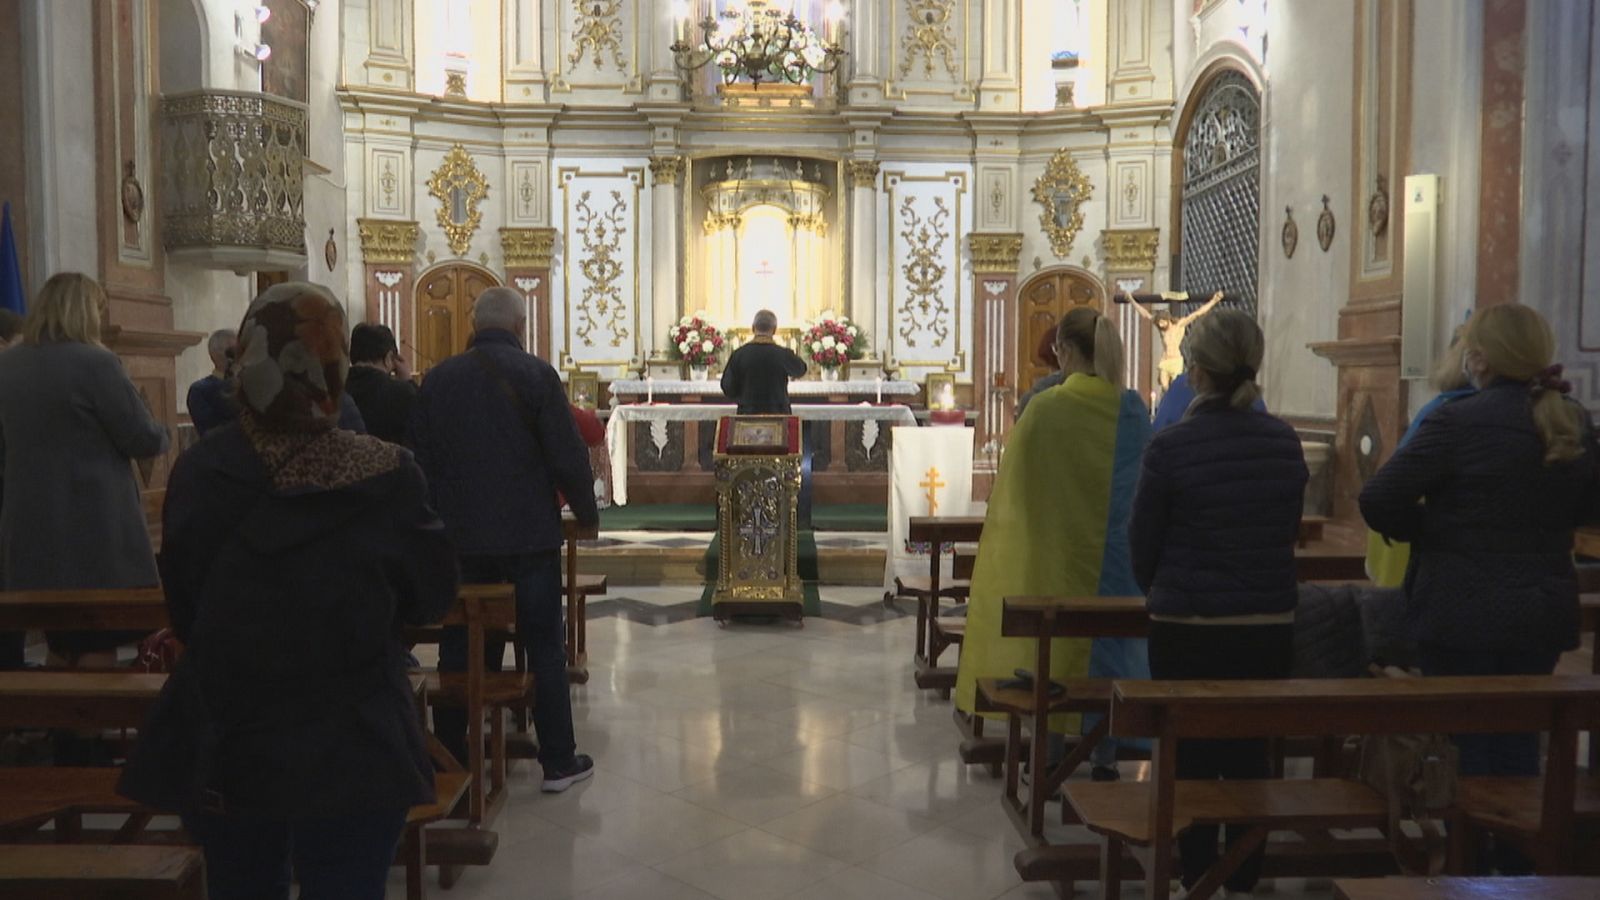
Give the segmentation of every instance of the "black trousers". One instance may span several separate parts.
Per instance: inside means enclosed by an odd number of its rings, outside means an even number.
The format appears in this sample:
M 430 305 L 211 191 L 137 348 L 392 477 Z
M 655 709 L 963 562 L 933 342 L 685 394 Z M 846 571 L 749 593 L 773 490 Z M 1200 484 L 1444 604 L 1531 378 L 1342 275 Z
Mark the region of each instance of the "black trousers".
M 1293 625 L 1195 625 L 1153 621 L 1149 630 L 1149 653 L 1152 678 L 1160 680 L 1232 680 L 1288 678 L 1293 662 Z M 1179 780 L 1264 779 L 1271 775 L 1270 747 L 1265 739 L 1178 741 L 1176 773 Z M 1194 826 L 1179 837 L 1183 885 L 1190 887 L 1219 859 L 1217 826 Z M 1231 891 L 1250 891 L 1258 882 L 1265 850 L 1262 846 L 1246 860 L 1224 884 Z M 1244 826 L 1227 826 L 1226 841 L 1229 846 L 1241 838 L 1247 830 Z

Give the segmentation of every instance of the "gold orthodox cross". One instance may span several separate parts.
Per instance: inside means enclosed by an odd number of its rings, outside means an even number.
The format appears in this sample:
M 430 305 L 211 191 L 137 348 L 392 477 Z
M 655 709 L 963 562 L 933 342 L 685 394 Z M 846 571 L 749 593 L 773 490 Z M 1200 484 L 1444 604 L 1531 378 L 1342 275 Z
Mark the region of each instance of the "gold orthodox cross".
M 928 516 L 937 515 L 938 507 L 937 490 L 948 485 L 940 479 L 940 473 L 936 467 L 930 467 L 926 474 L 925 480 L 919 483 L 918 486 L 925 489 L 929 508 Z

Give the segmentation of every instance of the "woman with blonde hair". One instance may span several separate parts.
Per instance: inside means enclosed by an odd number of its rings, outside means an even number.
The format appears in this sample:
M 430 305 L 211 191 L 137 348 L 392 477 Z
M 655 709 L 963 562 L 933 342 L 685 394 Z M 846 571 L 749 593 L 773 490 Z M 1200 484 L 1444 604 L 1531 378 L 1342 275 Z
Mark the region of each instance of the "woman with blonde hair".
M 1574 528 L 1600 515 L 1600 485 L 1595 468 L 1600 455 L 1584 410 L 1564 396 L 1570 388 L 1553 362 L 1554 338 L 1546 321 L 1530 307 L 1510 303 L 1477 311 L 1469 321 L 1463 341 L 1462 368 L 1478 392 L 1438 408 L 1362 489 L 1359 505 L 1368 525 L 1383 536 L 1412 544 L 1405 580 L 1408 625 L 1419 646 L 1422 668 L 1426 675 L 1549 674 L 1561 652 L 1578 647 L 1578 584 L 1571 554 Z M 1537 775 L 1538 735 L 1458 736 L 1463 775 Z
M 7 491 L 0 517 L 0 566 L 6 590 L 150 587 L 159 583 L 138 485 L 130 461 L 158 456 L 168 449 L 168 430 L 153 416 L 115 354 L 100 344 L 106 296 L 95 280 L 78 273 L 60 273 L 49 279 L 34 301 L 24 324 L 22 342 L 0 355 L 0 443 Z M 111 663 L 115 647 L 139 639 L 139 633 L 53 632 L 46 635 L 52 655 L 66 664 L 95 665 Z
M 1223 308 L 1198 320 L 1190 330 L 1187 376 L 1196 393 L 1182 420 L 1156 433 L 1145 451 L 1129 528 L 1133 570 L 1150 612 L 1149 659 L 1152 678 L 1212 680 L 1288 678 L 1293 664 L 1294 618 L 1298 598 L 1295 551 L 1308 473 L 1299 436 L 1287 423 L 1256 408 L 1261 396 L 1257 376 L 1264 354 L 1264 336 L 1253 318 L 1239 310 Z M 1198 780 L 1266 778 L 1270 773 L 1268 746 L 1265 740 L 1195 740 L 1179 742 L 1177 777 Z M 1183 885 L 1191 888 L 1219 858 L 1217 826 L 1195 826 L 1179 837 Z M 1225 882 L 1229 891 L 1250 892 L 1258 881 L 1264 848 L 1258 848 Z M 1230 825 L 1225 836 L 1230 846 L 1241 839 L 1246 829 Z
M 1113 321 L 1090 307 L 1069 310 L 1056 329 L 1055 349 L 1065 381 L 1036 395 L 1010 435 L 990 499 L 971 588 L 966 637 L 962 647 L 955 698 L 959 709 L 973 713 L 979 678 L 1006 677 L 1034 665 L 1034 641 L 1000 636 L 1001 602 L 1007 596 L 1128 596 L 1136 591 L 1128 555 L 1127 520 L 1140 457 L 1150 433 L 1148 410 L 1137 394 L 1122 385 L 1124 350 Z M 1141 678 L 1149 676 L 1142 639 L 1060 640 L 1052 644 L 1052 673 L 1038 673 L 1057 680 L 1083 676 Z M 1116 779 L 1114 742 L 1097 744 L 1092 775 L 1098 780 Z M 1078 716 L 1052 716 L 1049 728 L 1057 734 L 1079 733 Z

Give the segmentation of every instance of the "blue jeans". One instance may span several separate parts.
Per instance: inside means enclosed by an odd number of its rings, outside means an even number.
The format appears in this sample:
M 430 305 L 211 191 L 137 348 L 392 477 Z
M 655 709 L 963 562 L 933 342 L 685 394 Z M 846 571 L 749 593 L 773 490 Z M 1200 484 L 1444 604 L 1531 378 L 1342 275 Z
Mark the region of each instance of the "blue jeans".
M 407 809 L 361 813 L 334 818 L 277 820 L 203 813 L 183 816 L 185 827 L 204 850 L 208 896 L 212 900 L 288 900 L 291 884 L 291 867 L 301 886 L 300 900 L 384 900 L 387 878 L 405 822 Z
M 539 746 L 539 762 L 546 770 L 566 768 L 573 760 L 576 751 L 567 674 L 560 557 L 557 551 L 500 556 L 461 556 L 460 563 L 463 582 L 476 584 L 507 583 L 515 584 L 517 635 L 526 655 L 528 668 L 536 683 L 532 716 Z M 435 731 L 440 741 L 464 763 L 466 759 L 466 717 L 463 709 L 435 708 L 434 715 Z M 439 668 L 440 672 L 460 672 L 466 670 L 467 638 L 464 628 L 447 628 L 441 642 Z M 487 670 L 501 671 L 504 640 L 485 640 Z
M 1467 650 L 1424 644 L 1419 649 L 1421 668 L 1425 676 L 1546 675 L 1553 673 L 1560 654 L 1550 651 L 1503 651 Z M 1465 734 L 1451 735 L 1459 753 L 1459 773 L 1465 776 L 1537 776 L 1540 771 L 1540 739 L 1537 733 L 1525 734 Z

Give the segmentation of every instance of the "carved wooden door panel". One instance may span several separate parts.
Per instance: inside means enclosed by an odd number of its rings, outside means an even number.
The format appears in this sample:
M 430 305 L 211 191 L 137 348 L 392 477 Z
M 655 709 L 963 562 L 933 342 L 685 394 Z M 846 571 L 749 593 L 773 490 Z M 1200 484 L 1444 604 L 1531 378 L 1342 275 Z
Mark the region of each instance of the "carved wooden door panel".
M 1085 305 L 1100 309 L 1103 304 L 1100 289 L 1094 281 L 1079 273 L 1068 271 L 1043 272 L 1025 283 L 1019 295 L 1018 346 L 1019 377 L 1016 384 L 1020 393 L 1027 391 L 1037 379 L 1054 371 L 1048 364 L 1036 357 L 1035 353 L 1046 334 L 1052 334 L 1062 316 L 1072 308 Z
M 418 286 L 416 309 L 416 369 L 421 372 L 454 354 L 463 353 L 471 336 L 471 307 L 480 293 L 499 284 L 488 272 L 472 266 L 450 266 L 437 269 L 427 275 Z

